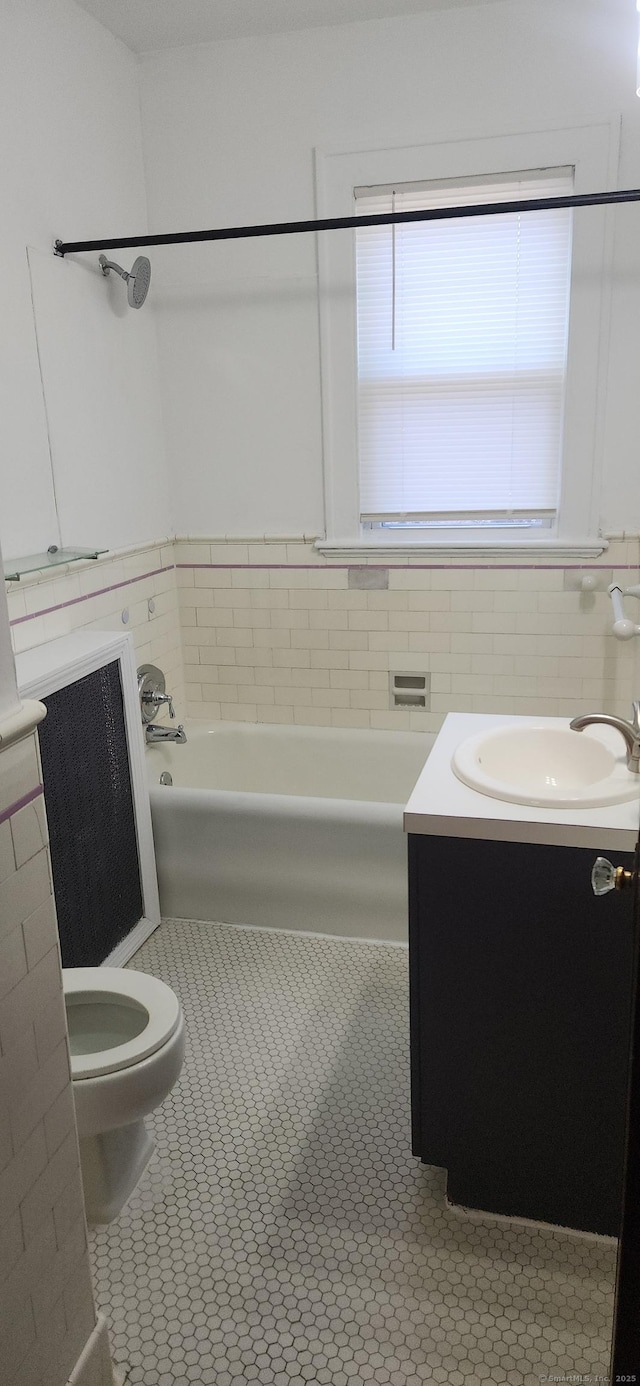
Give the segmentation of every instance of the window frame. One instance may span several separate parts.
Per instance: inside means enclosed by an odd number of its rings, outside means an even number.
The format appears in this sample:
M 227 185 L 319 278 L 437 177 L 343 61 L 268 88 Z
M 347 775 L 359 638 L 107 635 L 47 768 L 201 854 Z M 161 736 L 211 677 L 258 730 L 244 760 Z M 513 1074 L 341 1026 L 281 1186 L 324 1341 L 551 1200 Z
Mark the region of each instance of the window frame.
M 606 391 L 608 322 L 610 308 L 613 223 L 611 207 L 590 207 L 574 215 L 568 348 L 560 494 L 557 522 L 546 537 L 522 538 L 447 530 L 446 534 L 364 530 L 360 523 L 358 485 L 357 352 L 355 233 L 335 232 L 318 236 L 318 261 L 326 538 L 316 545 L 324 552 L 361 553 L 476 551 L 487 554 L 512 550 L 592 557 L 607 546 L 598 536 L 603 424 Z M 573 166 L 576 194 L 616 189 L 619 122 L 565 129 L 351 151 L 314 151 L 318 217 L 354 215 L 354 187 L 494 175 L 530 169 Z

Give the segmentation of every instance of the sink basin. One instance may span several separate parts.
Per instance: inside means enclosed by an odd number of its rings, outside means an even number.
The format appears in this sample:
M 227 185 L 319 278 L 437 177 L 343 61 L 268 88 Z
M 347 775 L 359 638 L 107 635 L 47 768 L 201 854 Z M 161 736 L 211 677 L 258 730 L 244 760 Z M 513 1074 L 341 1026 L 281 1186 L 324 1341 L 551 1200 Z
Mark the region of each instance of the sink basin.
M 472 788 L 491 797 L 515 803 L 544 807 L 593 807 L 622 802 L 640 796 L 640 777 L 627 770 L 623 744 L 621 738 L 619 753 L 590 731 L 574 732 L 567 726 L 532 725 L 523 726 L 510 725 L 483 732 L 464 741 L 457 748 L 452 759 L 452 768 L 459 779 Z

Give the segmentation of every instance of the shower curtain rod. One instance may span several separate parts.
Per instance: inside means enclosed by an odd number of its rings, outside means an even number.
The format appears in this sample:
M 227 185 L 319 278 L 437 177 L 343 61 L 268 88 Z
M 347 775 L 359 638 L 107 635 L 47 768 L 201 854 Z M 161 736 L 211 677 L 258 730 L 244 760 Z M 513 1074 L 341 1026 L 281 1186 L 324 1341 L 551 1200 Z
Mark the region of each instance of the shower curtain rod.
M 121 249 L 269 236 L 407 223 L 532 211 L 603 205 L 640 201 L 640 188 L 591 194 L 577 194 L 564 196 L 430 209 L 426 210 L 320 219 L 174 233 L 65 242 L 59 239 L 55 241 L 54 254 L 62 257 L 67 254 L 107 249 Z

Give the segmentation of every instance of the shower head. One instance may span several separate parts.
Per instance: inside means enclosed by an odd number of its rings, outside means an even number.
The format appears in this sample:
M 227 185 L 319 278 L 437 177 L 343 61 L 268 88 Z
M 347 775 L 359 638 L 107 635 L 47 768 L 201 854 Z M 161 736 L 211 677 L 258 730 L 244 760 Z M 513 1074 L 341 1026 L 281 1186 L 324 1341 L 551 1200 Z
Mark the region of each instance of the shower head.
M 151 267 L 149 259 L 143 256 L 137 257 L 133 264 L 131 271 L 127 272 L 114 262 L 109 261 L 104 254 L 100 254 L 99 260 L 104 276 L 108 275 L 112 269 L 126 282 L 128 301 L 130 306 L 137 309 L 141 308 L 146 298 L 149 289 L 151 277 Z

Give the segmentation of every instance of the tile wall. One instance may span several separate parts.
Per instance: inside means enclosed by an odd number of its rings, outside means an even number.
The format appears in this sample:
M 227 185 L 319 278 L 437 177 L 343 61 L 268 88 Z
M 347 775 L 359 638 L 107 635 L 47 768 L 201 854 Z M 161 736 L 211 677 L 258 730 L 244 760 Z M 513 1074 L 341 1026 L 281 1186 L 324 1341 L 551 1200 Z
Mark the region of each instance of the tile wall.
M 639 641 L 619 642 L 609 633 L 612 619 L 607 587 L 614 577 L 625 587 L 639 580 L 640 544 L 636 538 L 613 539 L 601 559 L 584 565 L 544 562 L 514 565 L 513 560 L 438 564 L 394 559 L 382 569 L 379 558 L 361 567 L 323 558 L 310 543 L 180 540 L 175 548 L 182 629 L 187 710 L 192 717 L 387 729 L 437 730 L 448 711 L 495 712 L 567 716 L 594 709 L 629 713 L 631 700 L 640 691 Z M 389 672 L 428 674 L 428 704 L 424 711 L 390 710 Z M 583 576 L 596 577 L 596 591 L 580 591 Z M 630 616 L 634 617 L 633 598 L 626 598 Z
M 85 1386 L 107 1386 L 111 1381 L 107 1333 L 96 1328 L 67 1043 L 60 963 L 36 735 L 32 733 L 0 754 L 0 1299 L 3 1309 L 0 1331 L 0 1359 L 3 1386 L 59 1386 L 72 1376 Z M 74 1375 L 76 1364 L 84 1353 L 82 1375 Z
M 167 688 L 174 696 L 178 716 L 184 716 L 184 699 L 181 645 L 173 541 L 160 542 L 120 552 L 110 552 L 98 558 L 24 576 L 19 583 L 7 583 L 7 593 L 14 651 L 18 653 L 81 628 L 108 630 L 131 630 L 134 637 L 138 663 L 154 663 L 165 671 Z M 128 619 L 123 623 L 123 611 Z
M 163 668 L 180 716 L 379 729 L 437 730 L 448 711 L 497 712 L 565 716 L 596 709 L 628 713 L 632 699 L 640 690 L 640 641 L 621 642 L 612 638 L 608 585 L 615 577 L 624 587 L 640 579 L 640 542 L 637 536 L 612 538 L 602 558 L 584 564 L 502 560 L 433 563 L 391 558 L 388 566 L 324 558 L 309 541 L 186 539 L 165 541 L 29 577 L 7 587 L 15 652 L 80 628 L 123 629 L 122 612 L 127 611 L 139 662 L 153 662 Z M 389 675 L 427 674 L 427 705 L 424 710 L 390 709 Z M 596 591 L 580 591 L 583 576 L 596 577 Z M 627 598 L 628 615 L 640 622 L 640 605 Z

